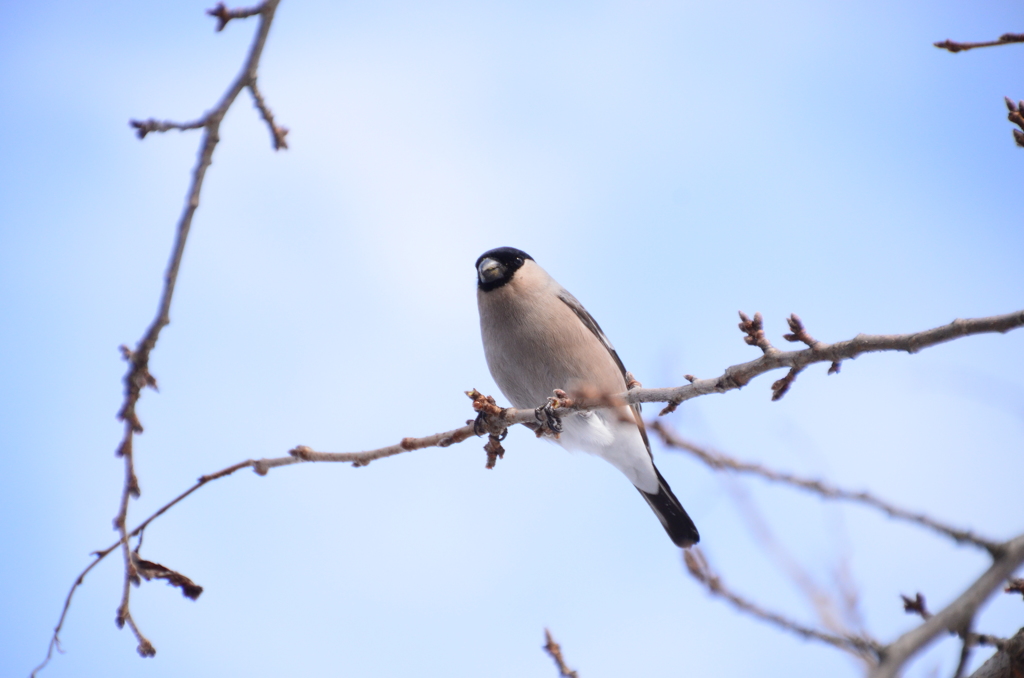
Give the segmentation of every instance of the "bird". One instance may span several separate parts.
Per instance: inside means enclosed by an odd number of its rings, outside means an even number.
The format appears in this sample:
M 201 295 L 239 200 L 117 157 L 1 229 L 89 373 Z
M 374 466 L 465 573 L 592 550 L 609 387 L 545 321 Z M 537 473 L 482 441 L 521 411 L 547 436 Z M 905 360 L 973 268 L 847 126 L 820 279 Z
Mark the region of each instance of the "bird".
M 484 252 L 476 261 L 477 296 L 484 353 L 491 375 L 505 397 L 518 409 L 543 407 L 555 389 L 562 389 L 572 396 L 624 394 L 631 379 L 611 342 L 588 311 L 525 252 L 511 247 L 501 247 Z M 654 464 L 639 404 L 575 412 L 563 418 L 556 442 L 566 448 L 585 451 L 607 460 L 628 478 L 650 506 L 675 545 L 687 549 L 701 539 L 695 525 Z

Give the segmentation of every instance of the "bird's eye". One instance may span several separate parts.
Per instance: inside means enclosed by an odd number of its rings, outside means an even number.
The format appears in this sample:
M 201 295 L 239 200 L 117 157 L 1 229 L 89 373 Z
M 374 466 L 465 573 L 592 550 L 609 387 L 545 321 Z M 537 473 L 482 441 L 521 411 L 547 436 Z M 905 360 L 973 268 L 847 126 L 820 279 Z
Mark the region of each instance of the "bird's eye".
M 524 261 L 522 257 L 517 257 L 515 261 L 517 265 L 518 266 L 519 266 L 523 265 Z

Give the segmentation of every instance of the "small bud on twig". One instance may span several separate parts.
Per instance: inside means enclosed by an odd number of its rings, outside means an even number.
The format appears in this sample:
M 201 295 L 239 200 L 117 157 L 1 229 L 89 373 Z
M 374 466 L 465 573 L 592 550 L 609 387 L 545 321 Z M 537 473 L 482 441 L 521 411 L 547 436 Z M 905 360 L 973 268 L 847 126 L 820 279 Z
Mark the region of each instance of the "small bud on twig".
M 903 602 L 905 612 L 912 614 L 916 614 L 922 617 L 922 619 L 927 620 L 933 615 L 927 610 L 924 596 L 919 591 L 913 599 L 901 594 L 901 598 Z

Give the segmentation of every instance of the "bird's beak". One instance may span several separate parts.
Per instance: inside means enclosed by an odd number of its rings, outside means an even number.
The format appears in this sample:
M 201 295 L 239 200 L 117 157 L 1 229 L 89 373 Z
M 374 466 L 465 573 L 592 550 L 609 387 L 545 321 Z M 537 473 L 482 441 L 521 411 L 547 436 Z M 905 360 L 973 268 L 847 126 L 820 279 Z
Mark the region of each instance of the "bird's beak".
M 505 267 L 495 259 L 489 257 L 482 260 L 478 267 L 478 273 L 480 281 L 485 283 L 494 281 L 502 277 L 505 271 Z

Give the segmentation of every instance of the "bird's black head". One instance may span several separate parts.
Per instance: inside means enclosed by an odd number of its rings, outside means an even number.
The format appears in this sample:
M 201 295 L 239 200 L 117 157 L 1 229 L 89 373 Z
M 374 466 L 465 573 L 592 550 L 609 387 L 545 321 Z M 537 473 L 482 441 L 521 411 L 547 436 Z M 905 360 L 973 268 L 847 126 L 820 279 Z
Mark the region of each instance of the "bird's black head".
M 532 260 L 531 256 L 520 250 L 509 247 L 501 247 L 486 252 L 478 258 L 476 265 L 478 281 L 478 286 L 481 290 L 488 291 L 501 287 L 510 281 L 517 270 L 524 265 L 526 260 Z

